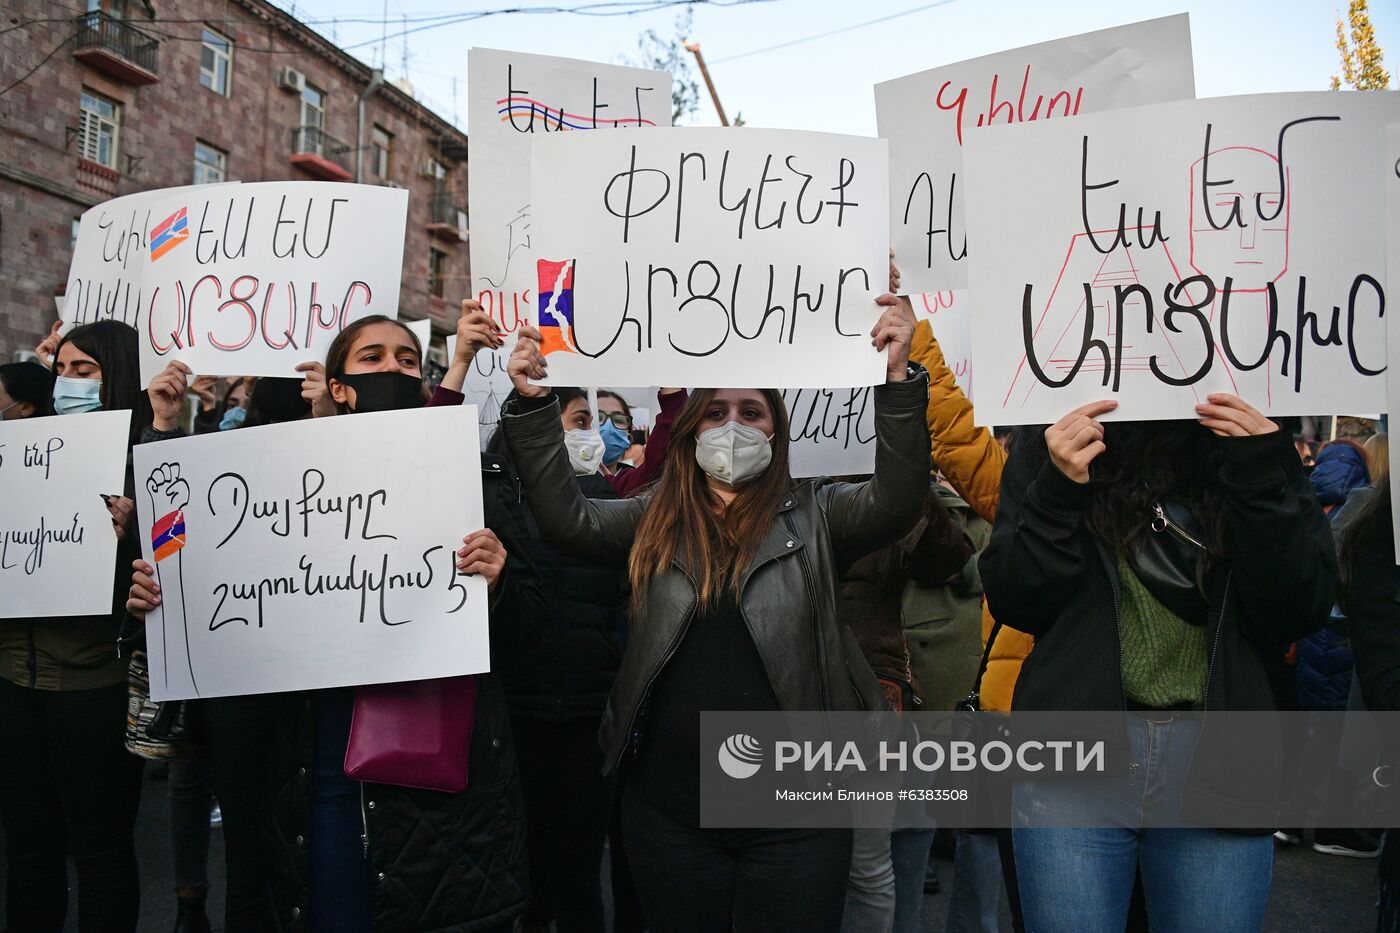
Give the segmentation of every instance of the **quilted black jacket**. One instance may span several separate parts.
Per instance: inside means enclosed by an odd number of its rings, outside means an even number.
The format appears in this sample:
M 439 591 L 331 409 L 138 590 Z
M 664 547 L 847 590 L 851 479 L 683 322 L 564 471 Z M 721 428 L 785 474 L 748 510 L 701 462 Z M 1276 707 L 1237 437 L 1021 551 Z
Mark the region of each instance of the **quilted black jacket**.
M 379 933 L 440 933 L 490 928 L 509 923 L 523 908 L 528 892 L 528 866 L 521 789 L 505 696 L 497 676 L 480 675 L 467 790 L 457 795 L 362 783 L 362 803 L 371 876 L 372 928 Z M 267 928 L 291 933 L 308 929 L 310 800 L 314 742 L 311 701 L 304 697 L 289 697 L 288 712 L 274 738 L 272 806 L 268 826 L 272 906 L 275 912 Z M 509 551 L 506 571 L 491 607 L 490 634 L 493 669 L 501 657 L 532 648 L 546 609 L 542 586 L 528 553 L 518 478 L 504 457 L 482 455 L 484 519 Z

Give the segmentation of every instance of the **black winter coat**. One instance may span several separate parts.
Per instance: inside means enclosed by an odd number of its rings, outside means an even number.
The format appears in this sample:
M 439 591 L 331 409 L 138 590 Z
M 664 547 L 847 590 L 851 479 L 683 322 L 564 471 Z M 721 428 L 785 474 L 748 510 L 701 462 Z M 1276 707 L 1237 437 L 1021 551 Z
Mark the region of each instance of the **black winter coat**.
M 1393 532 L 1393 518 L 1385 508 L 1358 530 L 1345 605 L 1358 677 L 1366 707 L 1376 712 L 1400 710 L 1400 567 L 1396 567 Z
M 514 715 L 552 721 L 600 718 L 621 662 L 630 590 L 625 566 L 593 557 L 575 557 L 546 545 L 531 512 L 525 513 L 532 558 L 545 585 L 546 611 L 542 622 L 539 642 L 531 651 L 508 658 L 498 669 Z M 575 477 L 579 490 L 587 499 L 618 499 L 610 483 L 600 474 Z
M 1000 504 L 991 541 L 979 564 L 990 611 L 999 622 L 1035 637 L 1035 645 L 1017 681 L 1013 710 L 1116 710 L 1125 708 L 1121 677 L 1116 558 L 1083 522 L 1089 487 L 1070 480 L 1049 461 L 1018 444 L 1008 459 L 1002 478 Z M 1219 480 L 1225 490 L 1224 545 L 1228 557 L 1215 568 L 1208 583 L 1211 608 L 1207 632 L 1209 655 L 1204 707 L 1208 710 L 1272 710 L 1276 706 L 1267 671 L 1289 643 L 1315 632 L 1326 622 L 1335 596 L 1336 560 L 1330 528 L 1287 434 L 1219 438 L 1224 461 Z
M 361 785 L 367 852 L 370 863 L 372 928 L 378 933 L 440 933 L 488 928 L 507 923 L 522 910 L 528 894 L 528 865 L 521 788 L 504 690 L 497 675 L 479 676 L 468 789 L 455 795 L 367 783 Z M 293 694 L 274 741 L 271 770 L 273 786 L 268 838 L 274 915 L 267 927 L 280 931 L 306 930 L 310 867 L 306 839 L 310 831 L 310 802 L 314 744 L 312 703 L 305 695 Z M 507 459 L 494 455 L 482 455 L 484 518 L 508 551 L 507 566 L 491 605 L 490 636 L 493 669 L 509 655 L 531 648 L 546 610 L 541 582 L 530 558 L 519 482 Z

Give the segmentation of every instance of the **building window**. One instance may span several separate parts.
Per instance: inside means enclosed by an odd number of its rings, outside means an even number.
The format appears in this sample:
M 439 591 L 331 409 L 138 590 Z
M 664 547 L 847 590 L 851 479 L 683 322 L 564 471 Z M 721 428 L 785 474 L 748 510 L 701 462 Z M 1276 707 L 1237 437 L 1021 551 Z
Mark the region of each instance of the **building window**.
M 387 180 L 390 176 L 390 156 L 392 145 L 392 135 L 377 125 L 372 130 L 370 148 L 370 174 L 382 180 Z
M 227 153 L 214 147 L 196 140 L 194 151 L 194 161 L 193 184 L 221 183 L 225 181 L 227 170 Z
M 205 27 L 202 31 L 202 45 L 200 55 L 200 67 L 199 80 L 201 85 L 221 95 L 228 96 L 229 91 L 233 45 L 230 39 Z
M 444 281 L 446 274 L 447 253 L 435 248 L 430 248 L 430 260 L 429 291 L 432 296 L 440 299 L 445 297 Z
M 320 130 L 324 127 L 325 109 L 325 93 L 310 84 L 306 84 L 301 93 L 301 108 L 300 125 L 304 127 L 313 127 Z
M 427 166 L 429 177 L 438 180 L 446 178 L 448 174 L 447 168 L 435 159 L 430 159 Z
M 120 114 L 120 104 L 93 92 L 84 89 L 81 94 L 80 124 L 77 139 L 79 157 L 115 170 L 117 161 Z

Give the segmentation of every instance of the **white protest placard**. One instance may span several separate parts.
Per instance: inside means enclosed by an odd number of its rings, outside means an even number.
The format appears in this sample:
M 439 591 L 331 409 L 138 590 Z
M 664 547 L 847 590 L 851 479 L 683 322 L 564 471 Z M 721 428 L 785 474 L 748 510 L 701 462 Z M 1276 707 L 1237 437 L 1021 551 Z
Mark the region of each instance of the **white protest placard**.
M 567 134 L 537 140 L 532 150 L 533 231 L 538 277 L 539 321 L 552 384 L 805 388 L 883 383 L 885 357 L 871 346 L 870 332 L 880 315 L 874 299 L 886 290 L 888 275 L 887 144 L 879 139 L 793 131 L 713 129 L 658 129 L 636 134 Z
M 1195 97 L 1189 22 L 1186 13 L 1023 47 L 929 70 L 877 84 L 875 94 L 879 134 L 890 141 L 890 200 L 891 242 L 909 292 L 968 288 L 969 227 L 965 218 L 964 140 L 975 127 L 1046 120 L 1131 106 Z M 984 245 L 996 250 L 996 239 Z M 979 247 L 971 237 L 973 255 Z
M 484 448 L 499 425 L 502 406 L 513 387 L 507 369 L 509 351 L 504 348 L 499 350 L 481 349 L 476 353 L 470 365 L 461 391 L 464 396 L 463 404 L 476 406 L 478 411 L 480 443 Z M 455 334 L 446 336 L 447 357 L 449 368 L 455 356 L 457 338 Z
M 457 575 L 454 555 L 464 536 L 483 527 L 482 493 L 477 465 L 479 458 L 475 409 L 468 405 L 317 419 L 147 444 L 134 449 L 143 555 L 156 569 L 163 605 L 146 620 L 152 698 L 159 700 L 261 693 L 428 679 L 489 670 L 487 587 L 483 577 Z
M 0 422 L 0 594 L 0 618 L 48 617 L 105 614 L 112 613 L 117 540 L 103 495 L 123 495 L 131 411 L 113 410 L 71 416 L 18 419 Z
M 1385 194 L 1385 225 L 1388 281 L 1400 283 L 1400 123 L 1392 123 L 1385 128 L 1383 167 Z M 1396 550 L 1397 565 L 1400 565 L 1400 494 L 1400 468 L 1390 470 L 1392 522 L 1397 543 Z M 1388 367 L 1387 372 L 1387 413 L 1400 413 L 1400 367 Z M 1387 337 L 1388 359 L 1400 361 L 1400 325 L 1392 314 L 1387 319 Z M 1393 426 L 1388 438 L 1392 463 L 1400 464 L 1395 457 L 1400 441 Z
M 80 219 L 64 296 L 58 299 L 63 333 L 75 326 L 101 320 L 114 319 L 138 328 L 144 309 L 142 279 L 151 226 L 152 206 L 168 197 L 192 191 L 234 186 L 237 181 L 218 185 L 163 188 L 131 194 L 105 201 L 87 210 Z
M 1110 417 L 1125 420 L 1194 418 L 1194 406 L 1212 391 L 1236 394 L 1268 415 L 1380 410 L 1385 407 L 1385 249 L 1383 237 L 1382 126 L 1400 117 L 1400 94 L 1323 92 L 1250 96 L 1156 105 L 1045 123 L 980 129 L 967 136 L 969 234 L 999 247 L 971 255 L 972 290 L 978 307 L 973 329 L 979 423 L 1006 425 L 1053 422 L 1080 404 L 1108 397 L 1121 402 Z
M 917 318 L 921 320 L 928 320 L 940 350 L 960 389 L 971 401 L 973 384 L 971 360 L 972 303 L 967 290 L 949 290 L 909 296 Z
M 295 366 L 308 360 L 322 361 L 334 337 L 352 320 L 375 313 L 397 318 L 408 191 L 389 187 L 322 182 L 260 182 L 225 188 L 196 187 L 165 198 L 152 206 L 143 283 L 147 314 L 138 330 L 143 387 L 173 359 L 182 360 L 199 374 L 296 377 Z
M 517 52 L 475 48 L 468 51 L 468 104 L 470 163 L 469 191 L 472 233 L 470 244 L 473 291 L 487 313 L 496 318 L 508 335 L 532 320 L 536 276 L 531 228 L 530 141 L 560 132 L 669 127 L 672 119 L 671 75 L 666 72 Z
M 783 390 L 782 394 L 788 409 L 790 474 L 796 478 L 866 474 L 873 472 L 875 461 L 874 406 L 873 386 L 855 388 Z
M 873 473 L 875 460 L 874 404 L 873 386 L 846 389 L 788 390 L 782 392 L 788 408 L 790 428 L 790 467 L 793 477 L 845 476 Z M 929 321 L 947 364 L 960 388 L 970 399 L 972 388 L 971 353 L 971 302 L 965 290 L 910 295 L 917 319 Z

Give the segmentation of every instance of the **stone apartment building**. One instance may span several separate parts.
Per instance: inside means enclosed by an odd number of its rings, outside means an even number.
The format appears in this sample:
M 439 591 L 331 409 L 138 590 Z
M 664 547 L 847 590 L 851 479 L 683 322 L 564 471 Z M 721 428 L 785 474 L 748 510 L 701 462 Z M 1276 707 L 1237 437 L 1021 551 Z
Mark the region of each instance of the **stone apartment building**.
M 78 216 L 107 198 L 153 188 L 220 181 L 334 180 L 399 186 L 410 190 L 399 316 L 431 320 L 437 333 L 454 329 L 462 298 L 469 296 L 466 136 L 363 63 L 274 5 L 258 0 L 9 0 L 0 15 L 0 362 L 32 348 L 55 318 L 55 298 L 64 292 Z

